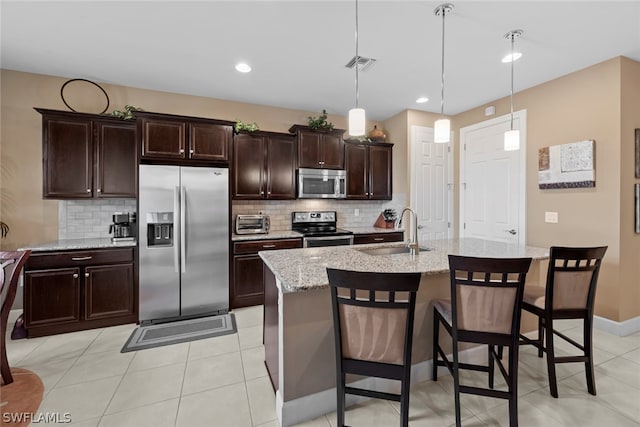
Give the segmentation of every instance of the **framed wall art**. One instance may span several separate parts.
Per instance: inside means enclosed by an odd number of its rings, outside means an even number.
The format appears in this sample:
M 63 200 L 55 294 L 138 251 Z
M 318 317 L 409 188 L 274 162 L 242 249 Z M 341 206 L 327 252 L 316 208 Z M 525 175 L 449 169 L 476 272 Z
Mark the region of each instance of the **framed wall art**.
M 638 128 L 636 129 L 635 130 L 635 178 L 640 178 L 640 129 Z
M 577 188 L 584 188 L 595 187 L 595 142 L 591 140 L 582 141 L 546 147 L 539 149 L 538 164 L 538 180 L 540 189 Z

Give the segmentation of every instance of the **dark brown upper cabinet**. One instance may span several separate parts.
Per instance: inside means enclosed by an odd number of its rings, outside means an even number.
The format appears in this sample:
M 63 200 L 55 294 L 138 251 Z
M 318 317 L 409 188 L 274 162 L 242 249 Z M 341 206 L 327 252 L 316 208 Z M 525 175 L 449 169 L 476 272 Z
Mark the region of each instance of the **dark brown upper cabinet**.
M 136 134 L 135 123 L 107 116 L 35 108 L 43 117 L 43 199 L 119 198 L 136 198 L 137 183 Z
M 141 140 L 141 160 L 174 160 L 200 163 L 204 162 L 228 164 L 229 160 L 229 152 L 233 135 L 233 126 L 234 122 L 185 116 L 145 112 L 136 112 L 139 136 Z
M 347 199 L 363 199 L 390 200 L 392 196 L 392 144 L 382 143 L 359 143 L 345 142 L 345 149 L 347 180 Z
M 233 171 L 233 199 L 295 199 L 296 195 L 295 179 L 296 175 L 296 146 L 295 139 L 292 135 L 270 132 L 241 132 L 234 137 Z
M 343 135 L 345 130 L 336 129 L 330 130 L 314 130 L 307 126 L 295 125 L 288 130 L 296 135 L 298 146 L 298 166 L 302 168 L 331 169 L 344 169 L 344 144 Z

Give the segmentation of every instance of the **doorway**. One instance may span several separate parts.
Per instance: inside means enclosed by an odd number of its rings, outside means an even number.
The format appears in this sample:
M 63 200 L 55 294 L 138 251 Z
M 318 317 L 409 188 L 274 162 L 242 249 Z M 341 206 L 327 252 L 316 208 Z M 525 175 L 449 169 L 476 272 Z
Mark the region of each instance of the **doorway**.
M 520 150 L 504 151 L 503 146 L 504 132 L 510 129 L 510 115 L 506 115 L 469 126 L 460 129 L 460 214 L 459 237 L 471 237 L 516 244 L 526 244 L 526 109 L 514 113 L 513 127 L 520 130 Z
M 452 198 L 453 183 L 451 147 L 453 142 L 444 144 L 434 143 L 433 129 L 420 126 L 411 126 L 411 133 L 410 137 L 412 166 L 411 181 L 411 206 L 418 216 L 418 240 L 425 245 L 431 240 L 452 238 L 452 226 L 451 219 L 453 196 Z

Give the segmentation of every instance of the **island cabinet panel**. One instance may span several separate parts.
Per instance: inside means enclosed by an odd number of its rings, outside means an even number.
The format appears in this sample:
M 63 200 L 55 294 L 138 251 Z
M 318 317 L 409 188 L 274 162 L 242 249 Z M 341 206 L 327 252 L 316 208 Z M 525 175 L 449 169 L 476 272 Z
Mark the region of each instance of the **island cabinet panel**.
M 298 166 L 302 168 L 331 169 L 344 169 L 344 144 L 343 135 L 346 130 L 336 129 L 329 130 L 321 129 L 316 130 L 306 126 L 298 125 L 294 125 L 288 131 L 296 135 L 298 146 Z
M 296 143 L 292 135 L 268 132 L 256 132 L 248 133 L 243 132 L 234 137 L 233 173 L 233 199 L 295 199 L 296 195 L 295 179 L 296 165 Z
M 279 380 L 278 375 L 279 371 L 278 356 L 279 356 L 278 349 L 279 336 L 278 327 L 278 291 L 274 274 L 268 267 L 264 266 L 264 270 L 263 274 L 264 280 L 264 305 L 263 342 L 265 350 L 265 363 L 274 391 L 277 391 L 279 387 Z
M 354 235 L 354 244 L 386 243 L 387 242 L 400 242 L 404 240 L 404 232 L 400 231 L 398 232 L 384 232 L 380 233 L 358 234 Z
M 33 252 L 25 266 L 24 308 L 27 333 L 29 337 L 34 337 L 121 324 L 137 322 L 137 291 L 134 270 L 133 248 L 120 248 L 71 251 Z
M 136 197 L 137 183 L 136 179 L 137 163 L 136 154 L 135 123 L 99 115 L 59 111 L 36 108 L 43 118 L 42 126 L 43 132 L 43 198 L 50 199 L 119 198 Z
M 172 161 L 187 165 L 210 164 L 228 164 L 230 147 L 233 137 L 233 122 L 211 119 L 149 112 L 136 112 L 138 131 L 141 142 L 141 160 L 148 163 Z
M 392 144 L 380 143 L 370 143 L 370 144 L 347 142 L 345 146 L 346 169 L 348 178 L 347 181 L 347 199 L 360 199 L 391 200 L 392 196 Z
M 263 263 L 258 254 L 259 251 L 273 250 L 278 249 L 301 248 L 302 244 L 301 238 L 291 238 L 289 239 L 255 240 L 238 242 L 233 242 L 232 277 L 230 291 L 230 307 L 233 308 L 264 304 L 265 286 L 263 275 Z

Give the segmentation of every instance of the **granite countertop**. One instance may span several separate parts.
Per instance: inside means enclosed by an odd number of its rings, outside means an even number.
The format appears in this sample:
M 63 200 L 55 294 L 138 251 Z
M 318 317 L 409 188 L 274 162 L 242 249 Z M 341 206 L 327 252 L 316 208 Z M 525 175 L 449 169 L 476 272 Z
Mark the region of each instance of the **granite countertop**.
M 280 282 L 284 293 L 304 291 L 328 286 L 326 267 L 359 271 L 382 272 L 418 272 L 428 274 L 444 273 L 449 271 L 448 254 L 484 257 L 530 257 L 536 260 L 545 259 L 549 256 L 549 248 L 542 248 L 516 245 L 471 238 L 430 241 L 427 245 L 432 250 L 420 252 L 415 258 L 406 253 L 391 255 L 371 255 L 361 252 L 362 249 L 381 247 L 403 246 L 398 243 L 375 244 L 352 246 L 342 246 L 264 251 L 258 253 Z
M 252 234 L 240 235 L 233 233 L 231 237 L 232 237 L 232 241 L 241 241 L 264 240 L 272 239 L 293 238 L 300 238 L 303 236 L 299 233 L 291 230 L 284 230 L 282 231 L 271 231 L 266 234 Z
M 85 239 L 64 239 L 38 244 L 28 245 L 18 250 L 30 249 L 32 252 L 47 251 L 76 250 L 91 249 L 112 248 L 131 247 L 135 247 L 137 243 L 134 241 L 112 242 L 110 238 L 89 238 Z
M 406 230 L 403 228 L 382 228 L 369 226 L 367 227 L 345 227 L 345 229 L 351 231 L 355 234 L 362 234 L 383 233 L 403 232 Z

